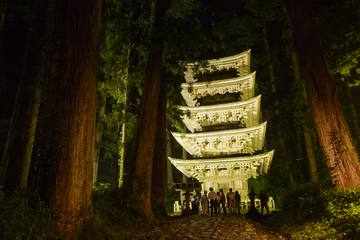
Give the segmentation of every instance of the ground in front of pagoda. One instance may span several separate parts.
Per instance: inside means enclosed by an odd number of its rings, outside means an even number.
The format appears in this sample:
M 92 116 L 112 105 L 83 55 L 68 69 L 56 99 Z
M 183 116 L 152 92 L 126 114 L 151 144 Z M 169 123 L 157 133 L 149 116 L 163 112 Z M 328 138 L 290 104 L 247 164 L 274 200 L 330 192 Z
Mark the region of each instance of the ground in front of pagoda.
M 156 239 L 163 240 L 167 239 L 171 240 L 190 239 L 196 240 L 207 239 L 229 239 L 234 240 L 238 239 L 267 240 L 274 240 L 289 239 L 280 234 L 268 229 L 259 223 L 249 220 L 242 216 L 225 216 L 221 215 L 215 216 L 204 216 L 197 215 L 193 216 L 185 217 L 175 219 L 154 227 L 152 230 L 140 233 L 133 239 L 144 240 L 152 240 Z

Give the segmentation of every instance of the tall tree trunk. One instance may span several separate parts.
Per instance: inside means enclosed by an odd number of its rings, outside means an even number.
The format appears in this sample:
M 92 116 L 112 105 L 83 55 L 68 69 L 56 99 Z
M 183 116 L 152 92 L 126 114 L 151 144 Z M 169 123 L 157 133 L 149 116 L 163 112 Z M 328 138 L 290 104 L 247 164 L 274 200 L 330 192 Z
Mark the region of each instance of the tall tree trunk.
M 167 172 L 166 176 L 167 180 L 167 189 L 170 191 L 172 191 L 173 183 L 173 167 L 170 161 L 168 160 L 166 160 Z M 168 131 L 166 134 L 166 156 L 172 156 L 171 143 L 171 139 L 170 134 Z
M 7 22 L 6 29 L 13 28 L 18 29 L 14 32 L 22 31 L 26 37 L 19 37 L 19 32 L 15 37 L 11 38 L 11 32 L 5 35 L 10 35 L 10 46 L 16 46 L 16 49 L 24 49 L 23 58 L 22 62 L 5 61 L 9 66 L 3 66 L 8 72 L 12 67 L 16 69 L 7 81 L 14 82 L 15 79 L 19 78 L 18 90 L 16 95 L 20 94 L 17 99 L 12 111 L 13 112 L 8 136 L 14 139 L 7 143 L 4 153 L 11 161 L 7 169 L 6 182 L 7 189 L 11 191 L 17 187 L 26 188 L 34 140 L 38 113 L 40 102 L 40 83 L 43 78 L 43 69 L 42 58 L 44 46 L 44 38 L 46 31 L 45 22 L 47 11 L 47 6 L 43 4 L 39 4 L 39 1 L 34 1 L 25 5 L 33 17 L 30 21 L 25 24 L 20 20 Z M 16 12 L 20 3 L 16 0 L 11 9 Z M 17 55 L 17 51 L 9 53 L 20 59 L 22 58 Z M 9 19 L 21 19 L 22 16 L 18 16 L 15 12 L 16 16 Z M 9 11 L 9 15 L 14 15 L 14 12 Z M 23 39 L 20 41 L 15 41 L 19 38 Z M 15 75 L 20 71 L 20 76 Z M 8 78 L 5 75 L 4 79 Z
M 96 128 L 95 141 L 95 146 L 93 164 L 93 184 L 97 183 L 98 175 L 99 163 L 101 150 L 101 146 L 100 144 L 102 139 L 103 133 L 101 130 L 101 127 L 97 124 Z M 100 106 L 98 110 L 98 116 L 100 116 L 104 115 L 105 110 L 106 106 L 106 97 L 102 97 L 97 103 Z
M 124 173 L 125 153 L 126 135 L 127 107 L 128 103 L 127 102 L 129 74 L 130 63 L 131 45 L 130 43 L 128 47 L 127 59 L 127 63 L 123 79 L 125 87 L 124 94 L 124 99 L 122 114 L 122 120 L 121 131 L 120 136 L 121 136 L 120 140 L 119 159 L 119 178 L 118 185 L 120 188 L 123 187 L 124 181 Z
M 279 118 L 280 113 L 279 112 L 279 105 L 280 105 L 276 95 L 277 95 L 277 89 L 275 79 L 275 74 L 271 51 L 268 39 L 268 30 L 265 24 L 262 30 L 263 32 L 264 47 L 266 55 L 266 64 L 269 77 L 269 79 L 271 86 L 271 90 L 272 96 L 274 100 L 274 106 L 275 111 L 274 112 L 273 117 L 278 118 Z M 283 151 L 285 158 L 285 162 L 290 183 L 291 186 L 294 182 L 294 178 L 291 169 L 291 162 L 290 162 L 292 158 L 289 156 L 288 149 L 286 146 L 285 141 L 286 143 L 285 138 L 283 134 L 283 131 L 277 131 L 277 138 L 281 151 Z
M 25 39 L 25 47 L 22 62 L 19 67 L 21 71 L 19 78 L 13 103 L 12 104 L 12 110 L 7 129 L 7 132 L 3 149 L 0 160 L 0 186 L 5 184 L 9 169 L 10 156 L 10 152 L 13 144 L 16 130 L 16 123 L 19 117 L 22 102 L 25 90 L 25 81 L 24 77 L 27 63 L 28 59 L 29 45 L 29 41 Z M 16 79 L 16 76 L 11 76 L 15 79 Z M 11 79 L 7 79 L 8 82 Z M 12 186 L 15 183 L 11 183 Z
M 93 158 L 96 112 L 96 87 L 98 67 L 99 32 L 100 26 L 101 0 L 91 0 L 67 1 L 59 0 L 58 4 L 62 7 L 61 15 L 58 23 L 63 26 L 61 33 L 64 34 L 64 41 L 61 48 L 63 64 L 50 87 L 55 95 L 58 91 L 59 103 L 58 109 L 60 114 L 56 120 L 59 131 L 57 135 L 58 139 L 53 147 L 57 149 L 59 163 L 56 177 L 55 190 L 51 202 L 51 209 L 59 219 L 58 224 L 58 231 L 72 237 L 79 229 L 79 223 L 87 221 L 90 216 L 92 181 L 92 162 Z
M 151 204 L 152 182 L 152 173 L 155 146 L 155 142 L 157 131 L 157 124 L 158 106 L 161 82 L 163 43 L 163 24 L 162 22 L 165 14 L 167 2 L 166 0 L 157 0 L 155 8 L 155 21 L 153 27 L 152 39 L 151 44 L 150 54 L 145 77 L 145 83 L 140 116 L 139 123 L 138 146 L 135 161 L 134 174 L 133 191 L 135 198 L 135 203 L 138 207 L 148 219 L 149 221 L 153 221 L 154 217 Z
M 317 171 L 317 167 L 315 155 L 314 147 L 312 138 L 311 129 L 304 124 L 303 123 L 304 138 L 307 156 L 308 161 L 308 165 L 310 180 L 313 182 L 318 182 L 319 178 Z
M 156 138 L 154 159 L 153 168 L 153 172 L 156 174 L 153 174 L 152 186 L 153 212 L 158 216 L 166 216 L 165 205 L 164 201 L 165 199 L 165 189 L 166 165 L 167 161 L 166 150 L 166 97 L 165 82 L 162 76 L 159 99 L 158 107 L 157 126 L 157 133 Z
M 302 74 L 306 82 L 306 88 L 310 110 L 312 114 L 319 139 L 325 153 L 334 185 L 339 188 L 355 187 L 360 185 L 360 178 L 359 159 L 351 138 L 348 126 L 345 120 L 336 91 L 334 82 L 329 75 L 325 59 L 321 47 L 319 34 L 315 27 L 310 15 L 310 4 L 306 1 L 286 0 L 287 10 L 292 23 L 294 34 L 295 44 L 299 59 Z
M 313 182 L 318 182 L 319 179 L 317 171 L 317 167 L 314 148 L 311 131 L 312 131 L 312 128 L 308 127 L 305 121 L 302 125 L 303 133 L 308 163 L 308 167 L 310 179 Z M 292 55 L 293 76 L 295 81 L 300 83 L 301 79 L 300 69 L 298 59 L 296 54 L 295 51 Z M 303 97 L 306 99 L 306 94 L 304 91 Z M 306 101 L 306 106 L 308 106 L 307 102 Z
M 38 131 L 41 137 L 38 142 L 39 154 L 36 164 L 37 174 L 35 183 L 41 197 L 45 200 L 49 201 L 51 210 L 57 219 L 56 231 L 67 239 L 75 239 L 81 224 L 86 223 L 90 216 L 91 206 L 92 176 L 96 112 L 96 85 L 98 69 L 98 58 L 101 0 L 81 0 L 77 1 L 65 0 L 54 0 L 52 9 L 54 14 L 49 16 L 54 19 L 53 23 L 54 28 L 52 56 L 49 60 L 48 84 L 45 93 L 45 100 L 42 108 Z
M 28 119 L 30 120 L 26 128 L 26 141 L 24 146 L 25 148 L 21 157 L 22 162 L 20 172 L 19 180 L 19 184 L 20 188 L 25 189 L 27 186 L 30 167 L 33 149 L 34 143 L 37 124 L 39 111 L 40 107 L 40 99 L 41 91 L 39 87 L 40 86 L 35 86 L 34 93 L 33 91 L 32 98 L 33 98 L 31 103 L 29 107 L 29 115 Z

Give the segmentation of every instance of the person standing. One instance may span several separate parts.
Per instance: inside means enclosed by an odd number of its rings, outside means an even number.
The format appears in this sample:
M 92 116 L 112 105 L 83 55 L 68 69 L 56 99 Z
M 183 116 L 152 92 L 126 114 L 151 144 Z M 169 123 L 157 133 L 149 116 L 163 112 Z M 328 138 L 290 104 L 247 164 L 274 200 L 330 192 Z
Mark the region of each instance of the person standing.
M 249 194 L 248 194 L 250 201 L 250 210 L 252 209 L 256 209 L 255 206 L 255 199 L 256 195 L 252 187 L 251 190 Z
M 202 210 L 202 214 L 204 215 L 208 214 L 208 203 L 209 205 L 208 200 L 207 191 L 204 191 L 204 193 L 201 197 L 200 201 Z
M 240 212 L 241 206 L 240 208 L 241 201 L 241 197 L 238 191 L 235 191 L 235 210 L 240 216 Z
M 225 195 L 222 188 L 221 190 L 220 188 L 220 195 L 219 208 L 219 212 L 222 207 L 224 215 L 228 214 L 227 213 L 227 210 L 225 204 L 226 200 L 225 199 Z
M 232 188 L 230 188 L 228 193 L 227 194 L 228 203 L 229 207 L 229 214 L 235 214 L 235 195 L 233 191 L 232 193 Z
M 208 195 L 208 197 L 210 200 L 211 215 L 212 215 L 213 217 L 214 213 L 216 213 L 216 201 L 217 195 L 215 191 L 214 191 L 212 187 L 210 187 L 209 190 L 210 191 Z
M 218 191 L 216 194 L 216 212 L 215 210 L 216 214 L 219 214 L 220 212 L 220 197 L 221 199 L 220 194 Z
M 268 215 L 269 214 L 268 201 L 268 196 L 261 190 L 259 195 L 261 207 L 261 215 L 265 215 L 263 214 L 264 206 Z

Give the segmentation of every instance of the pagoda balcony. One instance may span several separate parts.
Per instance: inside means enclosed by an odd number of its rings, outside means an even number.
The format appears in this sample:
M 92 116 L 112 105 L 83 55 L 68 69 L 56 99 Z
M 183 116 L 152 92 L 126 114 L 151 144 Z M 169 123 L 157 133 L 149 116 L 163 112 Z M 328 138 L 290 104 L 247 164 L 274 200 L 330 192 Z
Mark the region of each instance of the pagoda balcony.
M 181 84 L 182 89 L 181 94 L 185 101 L 188 106 L 194 106 L 199 105 L 199 99 L 209 96 L 222 95 L 234 93 L 241 93 L 241 100 L 247 100 L 255 96 L 255 80 L 256 72 L 252 72 L 252 73 L 245 76 L 205 82 L 193 83 L 185 83 Z
M 194 157 L 208 157 L 226 154 L 252 154 L 259 150 L 263 149 L 266 129 L 266 121 L 256 126 L 245 128 L 216 131 L 207 132 L 189 133 L 182 133 L 172 132 L 172 134 L 178 143 L 190 154 Z
M 239 176 L 246 180 L 248 178 L 266 174 L 268 171 L 274 154 L 274 150 L 268 152 L 256 155 L 251 156 L 237 157 L 215 158 L 203 159 L 194 159 L 190 160 L 184 159 L 179 159 L 168 157 L 169 161 L 186 176 L 195 178 L 201 182 L 210 177 L 211 178 L 217 177 L 218 178 L 234 178 L 237 176 Z
M 187 128 L 192 132 L 199 131 L 203 131 L 205 127 L 205 129 L 209 129 L 209 127 L 219 125 L 228 125 L 234 123 L 240 127 L 249 127 L 254 126 L 259 124 L 260 106 L 261 99 L 261 95 L 244 101 L 213 105 L 203 106 L 180 106 L 179 109 L 183 112 L 182 119 Z
M 186 70 L 184 73 L 185 81 L 191 83 L 198 81 L 194 77 L 197 73 L 212 72 L 221 70 L 226 69 L 236 69 L 239 75 L 242 76 L 246 75 L 250 73 L 250 62 L 251 50 L 248 50 L 241 53 L 234 55 L 216 59 L 212 59 L 203 61 L 199 61 L 191 63 L 185 63 Z

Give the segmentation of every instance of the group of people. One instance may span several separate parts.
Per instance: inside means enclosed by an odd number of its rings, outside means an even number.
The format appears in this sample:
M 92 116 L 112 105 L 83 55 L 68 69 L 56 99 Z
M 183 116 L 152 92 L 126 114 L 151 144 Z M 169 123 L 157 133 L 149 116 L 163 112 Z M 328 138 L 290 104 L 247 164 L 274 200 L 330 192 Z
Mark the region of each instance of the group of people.
M 229 213 L 230 214 L 240 214 L 240 209 L 241 199 L 240 195 L 238 191 L 233 192 L 231 187 L 226 195 L 225 194 L 221 188 L 218 192 L 215 192 L 213 188 L 211 186 L 208 193 L 206 190 L 204 193 L 200 198 L 200 202 L 202 210 L 202 214 L 207 214 L 216 215 L 220 213 L 222 210 L 223 214 L 225 214 Z

